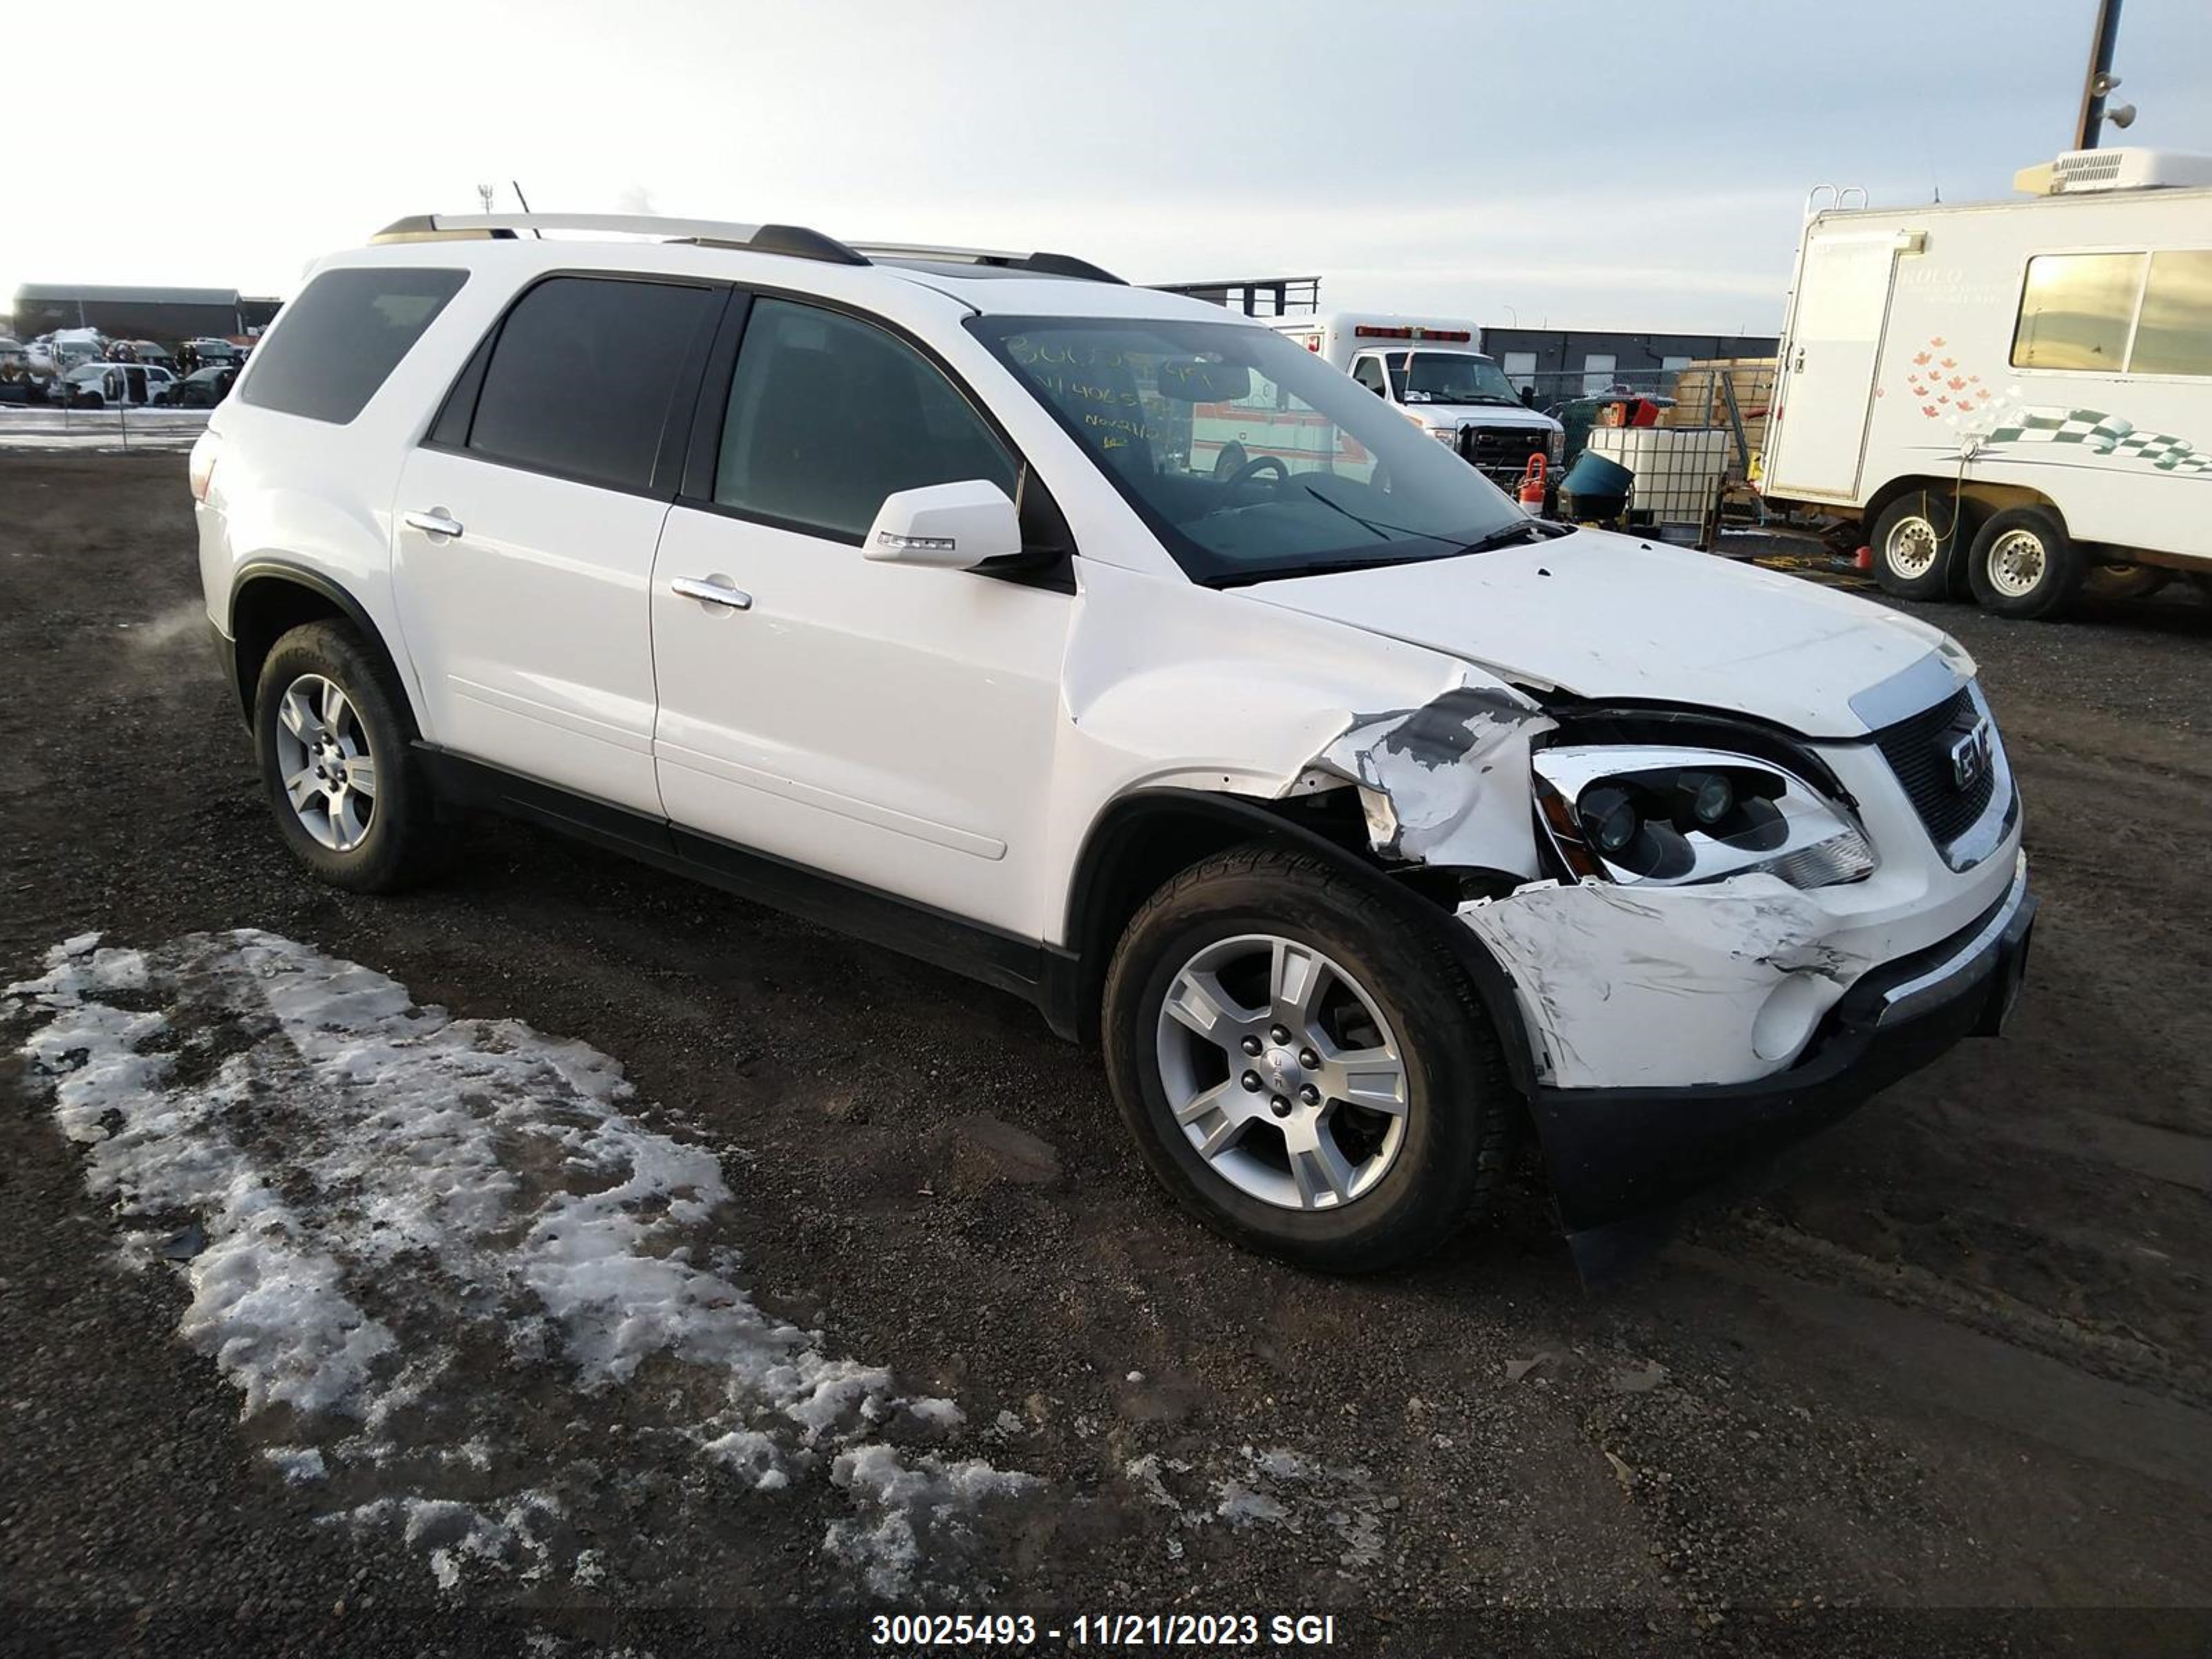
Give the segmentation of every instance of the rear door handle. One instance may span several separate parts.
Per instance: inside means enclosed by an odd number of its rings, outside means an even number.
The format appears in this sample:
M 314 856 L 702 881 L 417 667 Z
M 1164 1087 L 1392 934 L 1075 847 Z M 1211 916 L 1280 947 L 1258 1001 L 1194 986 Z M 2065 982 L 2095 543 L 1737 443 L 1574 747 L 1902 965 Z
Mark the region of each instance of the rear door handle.
M 738 611 L 749 611 L 752 604 L 752 596 L 729 584 L 726 580 L 682 578 L 672 579 L 671 590 L 678 595 Z
M 434 508 L 428 512 L 411 512 L 403 514 L 403 522 L 408 526 L 428 534 L 453 538 L 464 534 L 464 525 L 447 514 L 442 508 Z

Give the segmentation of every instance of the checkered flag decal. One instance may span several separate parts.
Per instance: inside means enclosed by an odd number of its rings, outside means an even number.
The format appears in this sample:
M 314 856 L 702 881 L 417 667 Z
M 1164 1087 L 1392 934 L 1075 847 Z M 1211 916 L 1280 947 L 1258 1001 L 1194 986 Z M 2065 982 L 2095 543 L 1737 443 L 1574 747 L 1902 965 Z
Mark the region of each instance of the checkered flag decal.
M 2127 419 L 2092 410 L 2038 407 L 2023 410 L 2015 418 L 1993 428 L 1984 441 L 1985 445 L 2039 443 L 2081 446 L 2094 453 L 2145 462 L 2161 471 L 2212 476 L 2212 456 L 2197 450 L 2187 441 L 2170 434 L 2138 433 Z

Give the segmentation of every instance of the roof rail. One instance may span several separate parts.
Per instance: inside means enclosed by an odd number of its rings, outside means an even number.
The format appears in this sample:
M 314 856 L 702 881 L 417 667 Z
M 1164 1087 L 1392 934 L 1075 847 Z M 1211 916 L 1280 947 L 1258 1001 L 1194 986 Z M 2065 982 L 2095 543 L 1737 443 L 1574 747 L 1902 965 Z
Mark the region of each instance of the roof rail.
M 1043 251 L 1024 252 L 962 246 L 858 241 L 849 244 L 854 252 L 872 258 L 909 259 L 972 264 L 1127 286 L 1126 280 L 1091 262 L 1072 255 Z
M 847 264 L 867 264 L 875 258 L 963 262 L 1125 285 L 1124 279 L 1075 256 L 1048 252 L 1019 252 L 958 246 L 884 243 L 847 244 L 804 227 L 626 215 L 526 213 L 489 215 L 421 215 L 397 220 L 371 238 L 373 243 L 483 238 L 508 239 L 525 232 L 597 232 L 772 252 Z
M 598 232 L 742 248 L 848 264 L 865 264 L 870 261 L 848 246 L 816 231 L 801 227 L 624 215 L 550 214 L 501 215 L 422 215 L 400 219 L 371 237 L 374 243 L 476 238 L 512 238 L 524 231 Z

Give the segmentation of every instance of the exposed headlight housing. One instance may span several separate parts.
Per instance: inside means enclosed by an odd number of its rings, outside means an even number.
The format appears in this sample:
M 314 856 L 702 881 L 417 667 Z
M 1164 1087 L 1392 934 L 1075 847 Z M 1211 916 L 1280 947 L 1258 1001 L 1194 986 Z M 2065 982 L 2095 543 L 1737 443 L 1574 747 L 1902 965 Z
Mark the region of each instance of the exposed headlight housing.
M 1877 867 L 1875 854 L 1850 810 L 1822 795 L 1795 774 L 1766 760 L 1711 750 L 1638 745 L 1564 746 L 1539 750 L 1532 758 L 1539 817 L 1563 863 L 1580 879 L 1656 886 L 1682 885 L 1765 872 L 1802 890 L 1862 880 Z

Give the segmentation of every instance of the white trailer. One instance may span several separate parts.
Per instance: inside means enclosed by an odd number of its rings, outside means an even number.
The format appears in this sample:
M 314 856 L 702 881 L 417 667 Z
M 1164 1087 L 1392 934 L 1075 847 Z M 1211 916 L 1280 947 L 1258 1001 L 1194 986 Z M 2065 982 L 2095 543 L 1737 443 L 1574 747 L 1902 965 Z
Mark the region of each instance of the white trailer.
M 2057 611 L 2088 581 L 2113 592 L 2146 591 L 2179 570 L 2212 583 L 2212 158 L 2116 149 L 2071 153 L 2017 176 L 2024 199 L 1972 205 L 1830 209 L 1808 217 L 1798 252 L 1759 483 L 1770 502 L 1818 507 L 1863 523 L 1875 573 L 1888 592 L 1935 599 L 1964 591 L 1999 613 L 2029 617 Z
M 1555 464 L 1560 459 L 1565 435 L 1559 422 L 1525 404 L 1495 362 L 1474 348 L 1479 331 L 1468 319 L 1380 313 L 1330 313 L 1264 319 L 1274 328 L 1345 371 L 1498 483 L 1517 480 L 1533 453 Z

